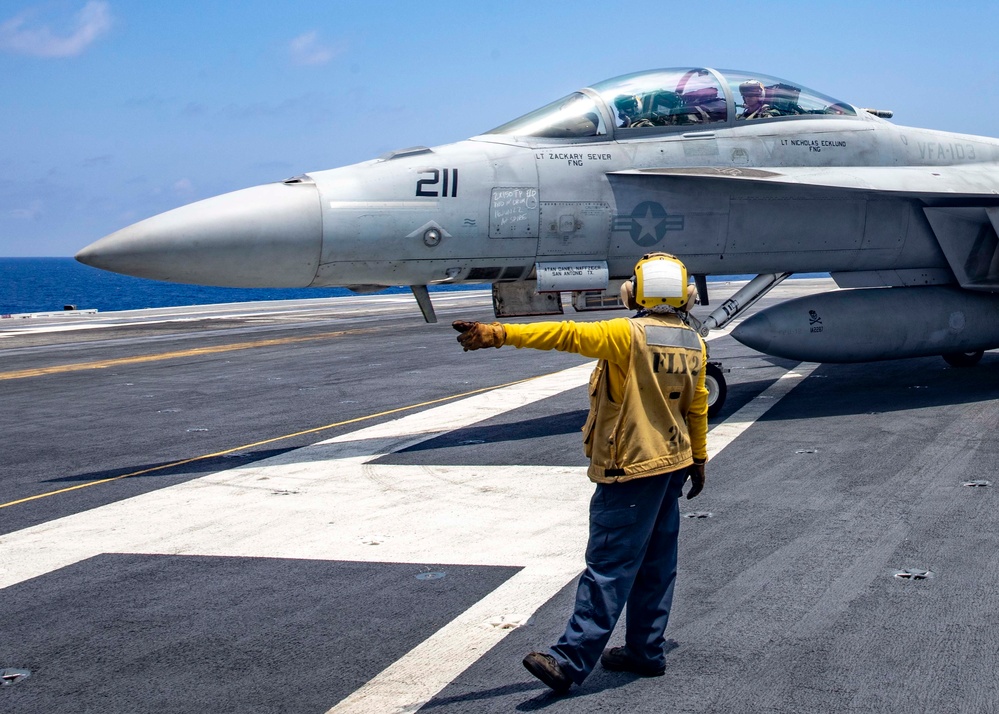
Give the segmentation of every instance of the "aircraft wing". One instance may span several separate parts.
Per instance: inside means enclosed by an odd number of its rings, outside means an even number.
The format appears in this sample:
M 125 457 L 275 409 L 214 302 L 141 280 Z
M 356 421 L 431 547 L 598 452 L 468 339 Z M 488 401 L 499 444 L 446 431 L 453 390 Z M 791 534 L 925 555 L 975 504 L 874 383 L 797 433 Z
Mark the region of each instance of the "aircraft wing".
M 922 167 L 776 167 L 772 168 L 690 167 L 641 169 L 613 172 L 608 176 L 633 177 L 642 181 L 666 182 L 677 180 L 715 182 L 741 182 L 748 186 L 780 186 L 790 192 L 863 192 L 923 202 L 922 209 L 950 266 L 962 287 L 982 291 L 999 292 L 999 176 L 999 172 L 992 166 L 963 165 Z
M 975 202 L 988 197 L 988 204 L 999 203 L 999 175 L 994 166 L 972 165 L 916 167 L 912 166 L 890 167 L 847 166 L 841 167 L 680 167 L 637 169 L 609 172 L 609 176 L 625 176 L 644 177 L 650 180 L 676 180 L 743 182 L 760 185 L 780 185 L 791 187 L 884 193 L 899 197 L 930 198 L 963 198 Z

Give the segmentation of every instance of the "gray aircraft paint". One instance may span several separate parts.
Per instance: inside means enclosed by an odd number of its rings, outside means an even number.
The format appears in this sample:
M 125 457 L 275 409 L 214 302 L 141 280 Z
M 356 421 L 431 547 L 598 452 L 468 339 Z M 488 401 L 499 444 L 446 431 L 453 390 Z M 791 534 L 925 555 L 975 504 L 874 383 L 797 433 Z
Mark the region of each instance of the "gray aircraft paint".
M 81 250 L 77 259 L 97 267 L 161 280 L 247 287 L 344 286 L 365 290 L 391 285 L 411 285 L 419 299 L 431 283 L 493 282 L 497 306 L 518 303 L 517 314 L 549 314 L 548 303 L 533 298 L 539 266 L 572 262 L 606 265 L 608 286 L 630 275 L 635 263 L 646 251 L 663 250 L 680 256 L 692 275 L 830 272 L 844 288 L 892 287 L 892 301 L 883 290 L 857 294 L 849 304 L 855 331 L 879 332 L 869 315 L 887 309 L 890 319 L 909 321 L 912 311 L 898 307 L 927 295 L 904 292 L 925 285 L 952 285 L 949 302 L 968 300 L 971 313 L 982 308 L 975 294 L 999 290 L 999 189 L 999 140 L 898 126 L 868 112 L 774 78 L 763 78 L 775 108 L 793 91 L 793 115 L 751 120 L 737 120 L 738 82 L 753 73 L 679 68 L 639 74 L 599 83 L 527 116 L 490 133 L 445 146 L 400 150 L 370 161 L 200 201 L 125 228 Z M 677 82 L 639 97 L 647 116 L 669 124 L 626 129 L 610 96 L 661 77 Z M 517 134 L 536 115 L 551 120 L 540 132 L 565 138 Z M 967 341 L 925 343 L 939 352 L 962 351 Z M 810 350 L 813 358 L 843 360 L 851 354 Z M 670 96 L 683 104 L 667 119 L 655 112 L 670 104 Z M 985 333 L 970 341 L 986 349 L 999 344 Z M 788 332 L 778 312 L 768 322 L 773 330 Z M 887 346 L 876 358 L 906 355 Z M 426 298 L 420 304 L 429 320 L 433 313 Z M 548 288 L 578 289 L 568 282 Z M 574 102 L 585 110 L 562 111 Z M 853 358 L 872 359 L 863 349 Z

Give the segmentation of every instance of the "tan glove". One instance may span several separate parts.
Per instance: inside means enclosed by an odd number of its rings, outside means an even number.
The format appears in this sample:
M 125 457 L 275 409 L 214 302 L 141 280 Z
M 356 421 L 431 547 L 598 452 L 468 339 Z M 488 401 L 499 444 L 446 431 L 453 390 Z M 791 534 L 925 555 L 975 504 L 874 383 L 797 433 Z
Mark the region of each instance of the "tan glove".
M 454 321 L 451 326 L 460 333 L 457 338 L 465 351 L 475 350 L 488 347 L 501 347 L 505 342 L 506 335 L 503 327 L 499 322 L 489 323 Z
M 688 474 L 691 484 L 686 496 L 688 500 L 697 496 L 702 490 L 706 482 L 705 468 L 705 464 L 694 464 L 688 468 Z

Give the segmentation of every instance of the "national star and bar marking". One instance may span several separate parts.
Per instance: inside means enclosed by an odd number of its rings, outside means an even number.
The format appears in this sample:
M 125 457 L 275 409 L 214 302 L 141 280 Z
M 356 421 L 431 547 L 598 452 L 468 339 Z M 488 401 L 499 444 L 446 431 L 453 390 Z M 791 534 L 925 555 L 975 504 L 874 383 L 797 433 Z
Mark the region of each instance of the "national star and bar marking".
M 638 245 L 645 247 L 650 247 L 661 242 L 669 230 L 684 230 L 684 216 L 669 214 L 660 203 L 652 201 L 644 201 L 635 206 L 630 214 L 619 214 L 613 218 L 612 232 L 628 232 L 633 241 Z

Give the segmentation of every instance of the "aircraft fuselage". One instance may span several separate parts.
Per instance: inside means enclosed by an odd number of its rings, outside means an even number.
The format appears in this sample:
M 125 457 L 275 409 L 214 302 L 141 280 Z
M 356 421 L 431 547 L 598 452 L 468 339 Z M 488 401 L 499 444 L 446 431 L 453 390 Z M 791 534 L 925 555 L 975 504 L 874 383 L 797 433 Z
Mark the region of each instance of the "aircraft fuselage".
M 424 286 L 445 283 L 528 283 L 555 274 L 546 291 L 593 289 L 569 274 L 596 270 L 597 290 L 629 275 L 643 253 L 663 250 L 681 258 L 692 275 L 831 273 L 842 288 L 946 286 L 991 294 L 999 288 L 999 140 L 898 126 L 865 111 L 774 78 L 738 72 L 676 69 L 631 75 L 594 85 L 486 134 L 453 144 L 395 151 L 378 159 L 207 199 L 137 223 L 92 244 L 76 256 L 85 263 L 127 274 L 170 281 L 246 287 L 345 286 L 363 291 L 393 285 Z M 762 109 L 746 94 L 755 84 L 765 93 Z

